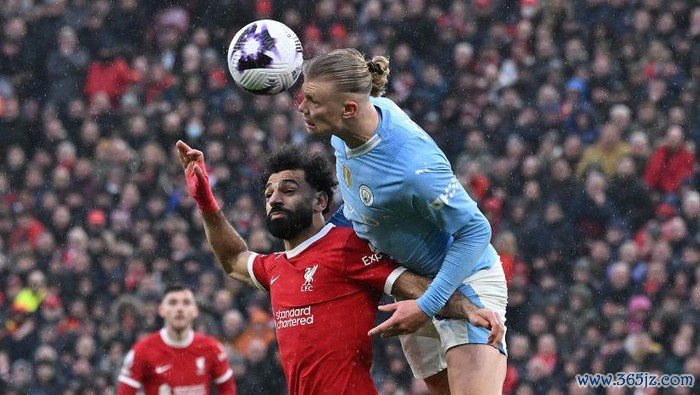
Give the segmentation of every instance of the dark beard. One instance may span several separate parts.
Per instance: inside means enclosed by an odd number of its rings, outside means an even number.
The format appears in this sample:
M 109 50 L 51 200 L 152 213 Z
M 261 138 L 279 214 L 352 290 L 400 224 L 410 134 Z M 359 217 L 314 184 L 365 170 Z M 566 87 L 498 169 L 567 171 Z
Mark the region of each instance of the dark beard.
M 273 236 L 283 240 L 289 240 L 295 237 L 303 230 L 311 226 L 313 218 L 313 209 L 311 206 L 305 207 L 303 206 L 294 211 L 278 207 L 272 208 L 266 219 L 266 222 L 268 229 Z M 271 215 L 277 212 L 283 212 L 287 214 L 286 217 L 271 219 Z

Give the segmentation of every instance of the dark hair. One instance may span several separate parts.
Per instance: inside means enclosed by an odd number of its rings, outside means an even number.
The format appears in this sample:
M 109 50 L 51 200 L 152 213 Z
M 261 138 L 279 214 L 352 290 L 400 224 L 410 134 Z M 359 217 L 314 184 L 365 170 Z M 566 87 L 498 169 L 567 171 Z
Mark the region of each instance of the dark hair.
M 330 206 L 334 195 L 334 190 L 337 185 L 332 167 L 327 159 L 321 153 L 310 153 L 302 147 L 298 145 L 286 145 L 267 159 L 265 167 L 260 179 L 260 185 L 264 188 L 269 178 L 272 174 L 287 170 L 303 170 L 305 174 L 305 179 L 315 191 L 324 192 L 328 198 L 328 205 L 323 211 L 324 214 L 330 210 Z
M 177 283 L 172 283 L 167 285 L 162 295 L 161 299 L 165 299 L 165 298 L 169 293 L 183 291 L 188 290 L 192 292 L 194 295 L 194 291 L 192 287 L 184 283 L 179 282 Z

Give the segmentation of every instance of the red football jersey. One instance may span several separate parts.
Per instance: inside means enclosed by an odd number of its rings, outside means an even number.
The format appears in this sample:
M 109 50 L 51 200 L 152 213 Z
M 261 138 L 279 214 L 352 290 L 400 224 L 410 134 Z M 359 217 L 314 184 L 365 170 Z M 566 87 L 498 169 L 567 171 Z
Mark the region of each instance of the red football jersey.
M 378 305 L 382 292 L 390 293 L 394 281 L 404 270 L 382 255 L 372 251 L 367 242 L 357 237 L 351 228 L 338 227 L 328 224 L 318 233 L 291 251 L 269 255 L 253 255 L 248 262 L 248 271 L 256 286 L 270 292 L 277 337 L 284 371 L 287 378 L 290 394 L 377 394 L 370 373 L 372 359 L 371 338 L 366 334 L 374 325 Z
M 161 395 L 165 394 L 200 395 L 209 394 L 211 382 L 216 383 L 219 394 L 236 395 L 233 373 L 228 364 L 228 356 L 226 350 L 212 337 L 192 332 L 190 337 L 179 343 L 168 338 L 165 327 L 158 332 L 149 335 L 138 342 L 126 356 L 119 378 L 118 395 L 134 394 L 141 388 L 145 395 Z

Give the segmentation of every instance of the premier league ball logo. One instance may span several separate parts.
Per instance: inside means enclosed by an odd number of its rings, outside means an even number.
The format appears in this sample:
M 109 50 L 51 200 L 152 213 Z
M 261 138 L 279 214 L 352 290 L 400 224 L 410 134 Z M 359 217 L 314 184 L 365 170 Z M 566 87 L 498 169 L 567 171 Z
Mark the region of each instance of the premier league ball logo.
M 271 37 L 266 26 L 262 26 L 261 31 L 256 33 L 257 25 L 255 23 L 246 28 L 234 45 L 234 51 L 241 51 L 241 55 L 237 62 L 236 68 L 241 73 L 249 69 L 266 68 L 271 64 L 273 60 L 270 56 L 266 55 L 266 51 L 272 51 L 275 47 L 275 39 Z
M 276 94 L 289 88 L 295 83 L 300 75 L 303 61 L 303 52 L 301 43 L 295 33 L 288 26 L 273 20 L 258 20 L 247 25 L 237 32 L 230 44 L 227 58 L 229 70 L 235 82 L 244 89 L 252 93 L 266 95 Z

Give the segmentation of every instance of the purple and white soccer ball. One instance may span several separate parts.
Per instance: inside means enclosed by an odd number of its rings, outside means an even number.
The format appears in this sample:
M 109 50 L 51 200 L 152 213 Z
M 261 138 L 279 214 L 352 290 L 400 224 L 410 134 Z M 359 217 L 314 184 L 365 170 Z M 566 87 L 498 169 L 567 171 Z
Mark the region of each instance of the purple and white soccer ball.
M 292 87 L 300 75 L 303 61 L 303 49 L 300 41 L 294 32 L 284 24 L 273 20 L 258 20 L 247 25 L 237 32 L 230 44 L 227 57 L 229 70 L 235 82 L 244 89 L 254 94 L 269 95 L 276 94 Z

